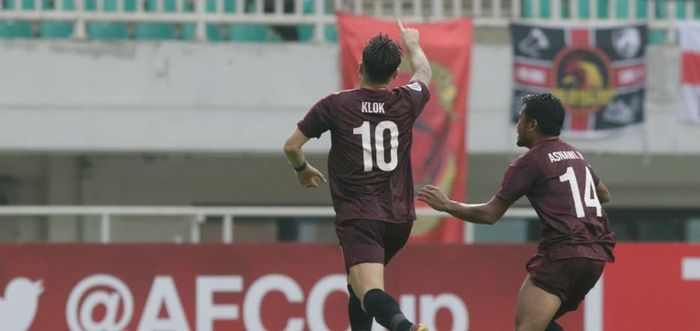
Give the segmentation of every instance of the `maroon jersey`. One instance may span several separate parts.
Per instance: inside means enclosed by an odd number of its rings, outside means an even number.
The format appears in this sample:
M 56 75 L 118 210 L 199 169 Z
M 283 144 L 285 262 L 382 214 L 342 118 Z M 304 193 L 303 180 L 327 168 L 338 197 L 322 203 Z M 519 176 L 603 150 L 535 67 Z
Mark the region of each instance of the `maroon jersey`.
M 412 133 L 413 125 L 429 98 L 428 88 L 421 82 L 415 82 L 390 90 L 357 89 L 344 91 L 329 95 L 316 103 L 298 124 L 299 130 L 308 137 L 319 137 L 324 132 L 330 129 L 332 142 L 328 158 L 329 183 L 337 222 L 349 219 L 368 219 L 398 223 L 415 220 L 414 197 L 410 152 L 412 143 Z
M 495 196 L 511 204 L 525 194 L 543 223 L 542 238 L 539 247 L 539 253 L 554 259 L 580 257 L 609 261 L 614 259 L 612 252 L 615 242 L 614 235 L 609 225 L 607 216 L 598 199 L 595 188 L 600 181 L 581 153 L 572 146 L 558 139 L 541 141 L 530 150 L 513 161 L 505 174 L 501 187 Z

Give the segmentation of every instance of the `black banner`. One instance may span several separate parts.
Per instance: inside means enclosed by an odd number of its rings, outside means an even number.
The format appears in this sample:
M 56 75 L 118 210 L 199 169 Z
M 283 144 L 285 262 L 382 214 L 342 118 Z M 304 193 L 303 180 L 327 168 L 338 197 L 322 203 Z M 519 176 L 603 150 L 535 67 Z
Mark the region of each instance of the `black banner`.
M 567 111 L 564 127 L 565 134 L 586 137 L 600 136 L 610 130 L 643 123 L 644 119 L 644 94 L 646 70 L 645 65 L 645 48 L 647 37 L 647 28 L 643 25 L 628 25 L 597 27 L 580 27 L 576 26 L 556 27 L 519 24 L 511 24 L 511 33 L 514 59 L 513 68 L 512 118 L 515 124 L 522 106 L 521 99 L 525 94 L 549 92 L 560 98 Z

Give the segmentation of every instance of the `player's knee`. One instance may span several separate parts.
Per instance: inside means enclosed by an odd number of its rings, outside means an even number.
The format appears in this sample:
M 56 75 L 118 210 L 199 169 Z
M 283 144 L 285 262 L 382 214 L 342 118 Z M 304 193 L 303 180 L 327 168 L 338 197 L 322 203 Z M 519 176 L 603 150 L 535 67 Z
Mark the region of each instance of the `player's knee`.
M 538 321 L 522 319 L 517 319 L 516 322 L 515 331 L 544 331 L 543 326 Z
M 531 325 L 520 324 L 522 325 L 516 325 L 515 331 L 544 331 L 542 330 L 538 330 L 534 329 Z

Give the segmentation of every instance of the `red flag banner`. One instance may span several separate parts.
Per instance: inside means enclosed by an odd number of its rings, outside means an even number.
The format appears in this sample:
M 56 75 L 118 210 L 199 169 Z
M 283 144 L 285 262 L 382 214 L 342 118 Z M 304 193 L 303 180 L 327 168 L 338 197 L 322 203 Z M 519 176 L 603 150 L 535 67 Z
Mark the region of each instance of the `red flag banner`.
M 681 97 L 683 108 L 682 117 L 691 122 L 700 123 L 700 23 L 696 22 L 683 22 L 678 24 L 679 38 L 679 44 L 681 51 Z
M 415 125 L 412 154 L 414 182 L 418 188 L 428 183 L 438 186 L 453 199 L 465 201 L 467 163 L 465 145 L 466 109 L 472 38 L 472 19 L 465 18 L 456 20 L 434 23 L 414 24 L 403 22 L 409 27 L 417 28 L 420 32 L 420 43 L 431 64 L 433 78 L 430 86 L 431 98 Z M 363 48 L 368 39 L 379 33 L 387 33 L 390 38 L 399 41 L 400 35 L 396 22 L 340 13 L 338 17 L 338 24 L 341 64 L 342 88 L 347 89 L 357 88 L 359 83 L 358 70 Z M 455 219 L 422 217 L 414 224 L 413 242 L 438 242 L 459 243 L 464 242 L 464 223 Z M 399 86 L 408 83 L 412 74 L 409 60 L 405 56 L 400 66 L 398 78 L 392 82 L 392 86 Z M 417 206 L 424 206 L 421 201 Z

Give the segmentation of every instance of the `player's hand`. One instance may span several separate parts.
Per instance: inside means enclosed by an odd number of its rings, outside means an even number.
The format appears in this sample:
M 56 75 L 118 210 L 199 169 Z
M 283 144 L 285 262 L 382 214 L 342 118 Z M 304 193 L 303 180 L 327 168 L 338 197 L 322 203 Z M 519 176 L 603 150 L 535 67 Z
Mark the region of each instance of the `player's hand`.
M 429 205 L 434 209 L 440 211 L 446 211 L 451 203 L 451 201 L 446 194 L 441 191 L 436 187 L 431 185 L 427 185 L 421 188 L 417 194 L 417 200 L 425 202 Z
M 300 184 L 306 188 L 316 188 L 321 182 L 325 183 L 326 179 L 320 171 L 308 164 L 304 170 L 297 172 L 297 176 Z
M 397 23 L 400 33 L 401 37 L 403 43 L 406 48 L 414 47 L 419 45 L 419 31 L 414 28 L 406 28 L 403 24 L 400 19 L 396 19 Z

